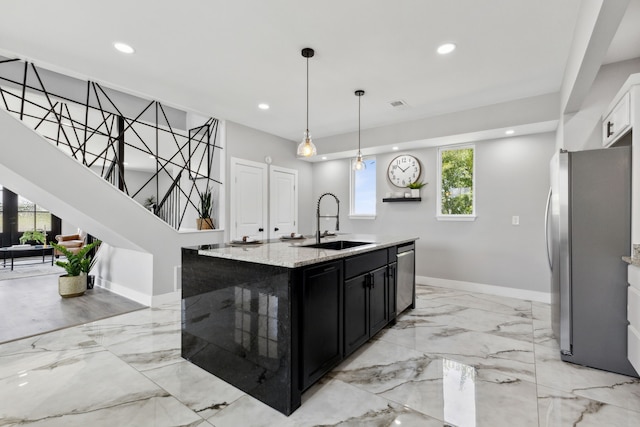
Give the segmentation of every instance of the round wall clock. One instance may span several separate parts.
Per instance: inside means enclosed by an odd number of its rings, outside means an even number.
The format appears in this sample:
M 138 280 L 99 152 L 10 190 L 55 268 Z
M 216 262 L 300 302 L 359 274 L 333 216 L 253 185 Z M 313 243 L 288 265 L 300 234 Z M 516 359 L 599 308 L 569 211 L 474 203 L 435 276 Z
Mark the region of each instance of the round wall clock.
M 405 187 L 409 184 L 417 181 L 421 174 L 421 165 L 419 160 L 415 157 L 411 155 L 400 155 L 393 159 L 388 166 L 388 177 L 392 184 L 398 187 Z

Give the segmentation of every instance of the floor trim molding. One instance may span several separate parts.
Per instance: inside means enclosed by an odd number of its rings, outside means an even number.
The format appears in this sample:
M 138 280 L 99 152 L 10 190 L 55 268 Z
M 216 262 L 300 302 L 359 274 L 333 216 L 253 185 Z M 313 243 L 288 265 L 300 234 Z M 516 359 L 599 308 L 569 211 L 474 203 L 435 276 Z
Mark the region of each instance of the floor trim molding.
M 492 285 L 454 280 L 422 276 L 416 276 L 416 283 L 421 283 L 434 286 L 458 290 L 478 292 L 492 295 L 508 297 L 531 301 L 535 301 L 550 304 L 551 302 L 551 294 L 543 292 L 519 289 Z

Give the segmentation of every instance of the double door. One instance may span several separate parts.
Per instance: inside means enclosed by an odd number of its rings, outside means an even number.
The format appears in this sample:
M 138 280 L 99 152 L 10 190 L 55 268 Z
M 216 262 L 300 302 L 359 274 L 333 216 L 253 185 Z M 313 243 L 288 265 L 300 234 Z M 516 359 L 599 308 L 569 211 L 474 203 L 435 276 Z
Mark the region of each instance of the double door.
M 297 171 L 289 169 L 241 159 L 231 158 L 230 217 L 230 239 L 235 240 L 247 236 L 261 240 L 279 237 L 298 232 L 297 209 Z

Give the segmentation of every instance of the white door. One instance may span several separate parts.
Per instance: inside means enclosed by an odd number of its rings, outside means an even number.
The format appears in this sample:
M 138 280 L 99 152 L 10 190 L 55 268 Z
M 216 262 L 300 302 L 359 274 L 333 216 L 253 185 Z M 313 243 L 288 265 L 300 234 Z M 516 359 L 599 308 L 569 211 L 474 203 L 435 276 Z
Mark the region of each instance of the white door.
M 298 231 L 297 204 L 297 184 L 298 174 L 297 170 L 288 169 L 275 166 L 271 166 L 269 179 L 270 185 L 269 199 L 270 203 L 269 230 L 269 234 L 271 238 L 278 238 L 282 236 L 287 236 Z
M 230 211 L 231 220 L 230 235 L 230 240 L 238 240 L 245 236 L 261 240 L 267 238 L 268 234 L 267 229 L 267 190 L 267 164 L 232 158 L 230 164 L 231 168 Z

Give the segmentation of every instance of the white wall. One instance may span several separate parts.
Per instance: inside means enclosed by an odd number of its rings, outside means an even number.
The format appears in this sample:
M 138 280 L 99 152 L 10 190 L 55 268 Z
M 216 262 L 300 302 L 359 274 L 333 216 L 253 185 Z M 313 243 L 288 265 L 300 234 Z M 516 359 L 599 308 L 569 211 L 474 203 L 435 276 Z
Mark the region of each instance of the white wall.
M 554 150 L 555 138 L 553 133 L 541 134 L 476 142 L 477 219 L 473 222 L 436 221 L 437 161 L 437 148 L 428 148 L 407 152 L 420 159 L 424 170 L 422 178 L 429 184 L 422 189 L 422 203 L 385 203 L 381 201 L 386 192 L 401 191 L 389 183 L 386 177 L 387 164 L 400 152 L 395 152 L 377 156 L 377 218 L 373 220 L 348 220 L 349 200 L 349 159 L 316 163 L 313 170 L 314 200 L 325 191 L 335 192 L 341 202 L 341 231 L 358 233 L 411 234 L 420 238 L 417 242 L 416 275 L 549 293 L 550 280 L 544 241 L 544 211 L 549 185 L 549 160 Z M 514 215 L 520 216 L 520 226 L 511 226 L 511 220 Z M 307 209 L 308 215 L 315 216 L 315 205 Z M 321 225 L 321 229 L 334 227 L 332 222 L 325 227 Z
M 232 157 L 264 163 L 266 155 L 272 158 L 272 165 L 298 170 L 298 180 L 299 232 L 309 234 L 314 228 L 314 217 L 310 217 L 308 207 L 314 203 L 312 195 L 312 181 L 314 181 L 312 173 L 312 164 L 301 160 L 296 157 L 296 145 L 291 141 L 231 122 L 226 121 L 226 147 L 227 175 L 226 182 L 229 182 L 229 173 L 230 169 L 229 162 Z M 229 205 L 227 202 L 226 215 L 229 219 Z
M 609 64 L 601 67 L 578 112 L 565 115 L 563 121 L 563 129 L 559 129 L 561 135 L 558 139 L 559 148 L 564 148 L 571 151 L 602 148 L 602 140 L 601 131 L 602 117 L 613 98 L 626 80 L 632 74 L 640 72 L 640 58 Z

